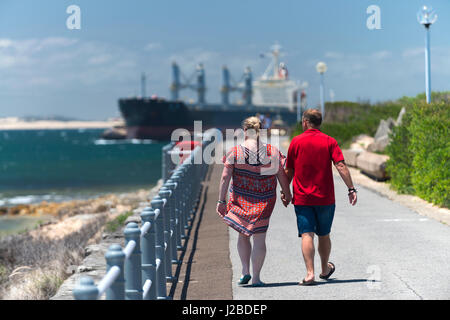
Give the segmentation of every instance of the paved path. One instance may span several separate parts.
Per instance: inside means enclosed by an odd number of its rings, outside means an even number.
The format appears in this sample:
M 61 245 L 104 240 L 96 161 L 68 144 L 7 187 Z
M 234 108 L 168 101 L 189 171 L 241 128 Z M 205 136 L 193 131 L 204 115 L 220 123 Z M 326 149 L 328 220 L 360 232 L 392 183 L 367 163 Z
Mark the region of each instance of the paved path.
M 285 208 L 278 199 L 272 216 L 267 238 L 267 254 L 260 278 L 268 285 L 261 288 L 255 288 L 248 286 L 239 287 L 235 284 L 241 273 L 241 266 L 236 247 L 237 239 L 237 232 L 230 229 L 230 254 L 233 267 L 233 300 L 246 299 L 383 299 L 450 299 L 450 230 L 448 226 L 437 221 L 420 215 L 413 211 L 374 192 L 357 185 L 359 202 L 354 208 L 348 204 L 347 189 L 340 177 L 335 176 L 336 202 L 337 206 L 331 235 L 332 249 L 330 260 L 336 264 L 336 271 L 328 282 L 320 279 L 320 260 L 317 250 L 315 258 L 316 279 L 320 284 L 312 287 L 301 287 L 296 284 L 305 276 L 306 271 L 301 252 L 301 238 L 297 237 L 296 220 L 293 206 Z

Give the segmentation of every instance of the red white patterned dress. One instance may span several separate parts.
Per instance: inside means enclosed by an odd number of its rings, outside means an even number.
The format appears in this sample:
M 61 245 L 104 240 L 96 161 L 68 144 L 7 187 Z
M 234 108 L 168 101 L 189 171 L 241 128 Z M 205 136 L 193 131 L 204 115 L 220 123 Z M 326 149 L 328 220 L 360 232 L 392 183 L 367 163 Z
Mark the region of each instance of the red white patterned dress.
M 269 224 L 269 220 L 273 210 L 276 200 L 277 174 L 279 170 L 284 170 L 285 160 L 285 156 L 276 148 L 268 144 L 264 144 L 257 152 L 253 152 L 246 148 L 240 145 L 232 148 L 223 159 L 224 165 L 229 168 L 233 168 L 232 181 L 229 192 L 229 199 L 227 205 L 227 213 L 223 218 L 225 223 L 237 231 L 246 235 L 250 236 L 256 233 L 263 233 L 267 231 Z

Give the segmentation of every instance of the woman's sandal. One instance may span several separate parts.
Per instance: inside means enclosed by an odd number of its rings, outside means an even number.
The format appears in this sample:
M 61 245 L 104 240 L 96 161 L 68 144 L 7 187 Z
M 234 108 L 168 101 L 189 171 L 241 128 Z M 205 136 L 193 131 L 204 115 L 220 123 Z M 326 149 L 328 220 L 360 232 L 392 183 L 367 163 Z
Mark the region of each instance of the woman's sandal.
M 241 285 L 248 284 L 249 280 L 250 282 L 251 276 L 252 275 L 248 274 L 243 276 L 242 276 L 237 283 L 239 285 Z
M 336 269 L 334 264 L 331 262 L 329 262 L 327 263 L 331 265 L 331 269 L 328 274 L 324 276 L 320 275 L 318 276 L 322 279 L 326 280 L 334 273 L 335 269 Z
M 253 284 L 252 283 L 252 287 L 264 287 L 266 284 L 264 282 L 260 281 L 260 282 Z

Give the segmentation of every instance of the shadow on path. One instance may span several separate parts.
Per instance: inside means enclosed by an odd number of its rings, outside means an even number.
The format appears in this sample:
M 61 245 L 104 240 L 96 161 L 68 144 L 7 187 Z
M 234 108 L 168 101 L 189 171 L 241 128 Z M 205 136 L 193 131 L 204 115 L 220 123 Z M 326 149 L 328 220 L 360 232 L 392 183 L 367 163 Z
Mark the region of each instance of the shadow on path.
M 375 281 L 364 279 L 350 279 L 346 280 L 328 279 L 330 280 L 320 281 L 316 281 L 316 284 L 311 286 L 313 286 L 331 284 L 349 283 L 368 282 L 381 282 L 379 281 Z M 260 288 L 281 287 L 286 286 L 297 286 L 299 282 L 280 282 L 278 283 L 267 283 L 262 287 L 257 287 Z M 256 288 L 249 284 L 247 285 L 240 286 L 240 287 L 245 288 Z

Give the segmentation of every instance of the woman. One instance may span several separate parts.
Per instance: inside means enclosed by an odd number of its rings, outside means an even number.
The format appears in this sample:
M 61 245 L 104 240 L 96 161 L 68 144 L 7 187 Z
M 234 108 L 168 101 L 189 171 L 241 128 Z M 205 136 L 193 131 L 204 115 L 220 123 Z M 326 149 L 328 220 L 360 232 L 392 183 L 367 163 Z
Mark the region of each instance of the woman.
M 224 167 L 222 175 L 218 202 L 216 211 L 230 227 L 239 232 L 237 247 L 242 264 L 242 276 L 237 284 L 247 284 L 251 279 L 254 286 L 264 286 L 260 278 L 260 273 L 266 254 L 265 240 L 270 218 L 276 201 L 277 178 L 285 196 L 285 203 L 289 203 L 292 198 L 287 177 L 284 170 L 285 156 L 274 147 L 269 144 L 259 143 L 259 132 L 261 128 L 261 121 L 256 117 L 251 117 L 244 120 L 243 125 L 245 140 L 242 144 L 232 148 L 223 159 Z M 228 204 L 225 199 L 227 191 L 231 178 L 233 178 Z M 252 263 L 253 279 L 250 273 L 250 259 Z M 250 239 L 253 235 L 253 249 Z

